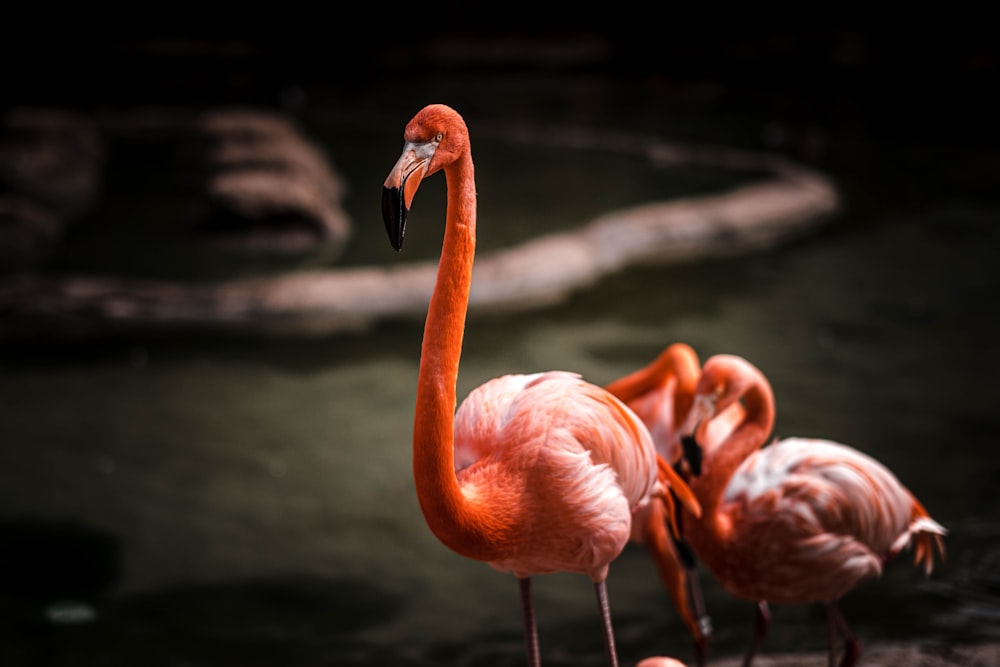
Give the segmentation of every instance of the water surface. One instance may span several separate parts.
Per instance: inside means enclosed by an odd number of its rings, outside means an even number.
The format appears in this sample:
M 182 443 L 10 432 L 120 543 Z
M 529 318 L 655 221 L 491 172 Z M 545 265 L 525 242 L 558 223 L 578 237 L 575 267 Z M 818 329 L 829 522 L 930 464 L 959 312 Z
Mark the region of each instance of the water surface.
M 516 581 L 448 551 L 427 530 L 414 496 L 409 445 L 421 324 L 389 321 L 366 332 L 303 340 L 140 335 L 60 344 L 12 344 L 4 351 L 0 387 L 0 540 L 11 560 L 2 577 L 11 595 L 3 601 L 0 655 L 37 656 L 54 664 L 521 665 L 524 659 Z M 687 341 L 702 355 L 738 353 L 760 366 L 774 385 L 778 407 L 776 434 L 825 437 L 851 444 L 886 463 L 950 532 L 948 561 L 928 581 L 902 561 L 845 599 L 842 609 L 864 642 L 964 639 L 999 636 L 1000 590 L 995 574 L 1000 530 L 1000 461 L 993 453 L 998 413 L 997 210 L 939 201 L 923 210 L 894 210 L 867 202 L 862 190 L 835 224 L 781 248 L 745 257 L 625 271 L 549 310 L 479 318 L 468 324 L 458 395 L 499 374 L 565 368 L 603 384 L 646 363 L 671 341 Z M 664 174 L 616 156 L 589 156 L 584 165 L 563 154 L 486 143 L 478 154 L 484 243 L 499 246 L 546 223 L 568 226 L 585 214 L 663 196 Z M 401 145 L 395 132 L 333 156 L 354 189 L 348 204 L 358 227 L 342 263 L 397 262 L 434 254 L 439 237 L 444 191 L 421 193 L 403 258 L 389 251 L 376 209 L 378 188 Z M 609 589 L 623 665 L 653 653 L 690 657 L 689 643 L 644 551 L 631 545 L 612 567 Z M 604 660 L 592 587 L 582 576 L 554 575 L 535 581 L 543 656 L 547 665 L 601 665 Z M 714 655 L 739 654 L 750 634 L 753 606 L 724 594 L 705 573 L 702 579 L 716 630 Z M 825 620 L 819 608 L 777 606 L 766 652 L 825 647 Z M 733 175 L 689 173 L 684 186 L 695 193 L 730 184 Z M 566 182 L 584 184 L 566 198 Z

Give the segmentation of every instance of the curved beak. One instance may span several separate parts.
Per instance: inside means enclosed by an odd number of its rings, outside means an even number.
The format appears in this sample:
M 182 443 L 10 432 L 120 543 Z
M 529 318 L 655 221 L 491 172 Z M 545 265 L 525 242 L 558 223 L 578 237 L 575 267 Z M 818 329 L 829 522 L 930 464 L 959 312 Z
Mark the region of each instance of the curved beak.
M 427 172 L 428 166 L 436 148 L 434 143 L 415 143 L 409 142 L 404 145 L 403 152 L 391 170 L 384 183 L 382 197 L 382 211 L 383 219 L 391 245 L 397 252 L 401 249 L 405 232 L 406 217 L 416 191 Z
M 692 475 L 699 477 L 702 473 L 703 450 L 693 435 L 681 436 L 682 455 L 687 462 Z

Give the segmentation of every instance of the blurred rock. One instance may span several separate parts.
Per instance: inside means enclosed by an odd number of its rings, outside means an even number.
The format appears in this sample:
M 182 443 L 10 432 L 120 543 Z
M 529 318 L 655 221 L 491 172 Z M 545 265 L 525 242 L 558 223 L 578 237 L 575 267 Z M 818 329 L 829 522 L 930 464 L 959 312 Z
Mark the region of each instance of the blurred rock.
M 304 137 L 292 120 L 282 115 L 261 111 L 235 109 L 211 111 L 196 119 L 192 138 L 197 144 L 194 153 L 201 180 L 194 195 L 200 199 L 193 226 L 198 232 L 228 248 L 278 252 L 300 252 L 319 247 L 338 252 L 350 235 L 350 222 L 340 206 L 346 187 L 319 148 Z
M 538 308 L 561 302 L 575 292 L 629 266 L 673 263 L 766 250 L 812 231 L 834 218 L 842 206 L 838 189 L 824 175 L 771 154 L 663 142 L 641 135 L 574 128 L 545 128 L 534 134 L 520 130 L 507 138 L 539 145 L 597 148 L 648 160 L 654 169 L 682 163 L 762 175 L 743 185 L 714 194 L 659 200 L 607 212 L 566 231 L 539 234 L 477 258 L 469 306 L 471 316 Z M 308 268 L 199 281 L 137 280 L 119 276 L 60 275 L 0 282 L 0 320 L 11 337 L 44 332 L 67 336 L 88 336 L 102 331 L 153 328 L 247 331 L 265 334 L 313 336 L 363 328 L 384 317 L 424 318 L 438 267 L 436 258 L 400 265 Z M 180 187 L 216 204 L 215 212 L 203 211 L 198 219 L 204 232 L 231 239 L 242 247 L 295 248 L 321 243 L 322 215 L 336 216 L 337 179 L 326 176 L 315 151 L 302 150 L 302 141 L 294 127 L 271 116 L 235 114 L 220 121 L 175 157 L 187 182 Z M 165 125 L 148 116 L 131 127 L 135 135 L 162 139 Z M 287 224 L 287 216 L 297 216 L 314 224 Z
M 104 157 L 104 146 L 96 125 L 92 120 L 73 111 L 41 108 L 17 108 L 7 112 L 0 122 L 0 186 L 3 190 L 19 192 L 65 219 L 78 218 L 92 208 L 98 193 Z
M 96 124 L 86 117 L 71 111 L 45 108 L 14 108 L 0 117 L 0 273 L 23 272 L 39 266 L 52 256 L 67 227 L 90 211 L 98 199 L 104 159 L 104 145 Z
M 280 113 L 254 109 L 217 109 L 201 112 L 160 109 L 139 109 L 90 117 L 68 110 L 41 108 L 15 108 L 0 116 L 0 275 L 36 271 L 57 254 L 69 225 L 89 215 L 88 230 L 108 229 L 101 242 L 142 256 L 148 245 L 175 248 L 177 264 L 184 264 L 183 253 L 214 247 L 228 252 L 278 255 L 282 260 L 330 261 L 336 257 L 349 237 L 352 225 L 340 204 L 347 188 L 321 149 L 306 136 L 293 119 Z M 131 201 L 156 200 L 177 202 L 176 223 L 159 221 L 110 219 L 129 207 L 97 208 L 98 203 L 120 202 L 123 197 Z

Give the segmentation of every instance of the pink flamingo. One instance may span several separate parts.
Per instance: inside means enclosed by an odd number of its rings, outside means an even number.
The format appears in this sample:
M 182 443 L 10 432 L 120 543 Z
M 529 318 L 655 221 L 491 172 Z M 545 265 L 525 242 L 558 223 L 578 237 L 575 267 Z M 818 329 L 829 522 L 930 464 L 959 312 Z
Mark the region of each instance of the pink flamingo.
M 694 472 L 700 474 L 700 460 L 690 461 L 684 457 L 678 431 L 693 403 L 695 387 L 702 368 L 697 353 L 686 343 L 673 343 L 665 348 L 651 363 L 606 385 L 606 389 L 628 405 L 650 430 L 658 455 L 667 462 L 682 467 L 685 480 Z M 634 516 L 632 539 L 647 548 L 678 614 L 693 638 L 697 665 L 702 667 L 707 663 L 708 641 L 711 631 L 711 622 L 705 611 L 693 557 L 686 543 L 666 529 L 681 519 L 669 516 L 669 510 L 663 502 L 655 499 Z M 742 405 L 735 403 L 707 424 L 705 448 L 713 447 L 724 440 L 743 417 Z M 701 449 L 696 447 L 688 456 L 700 455 Z
M 407 213 L 422 179 L 441 170 L 445 174 L 448 192 L 444 238 L 437 278 L 426 318 L 418 378 L 413 443 L 413 465 L 417 496 L 428 527 L 442 543 L 459 554 L 513 573 L 520 583 L 528 661 L 534 667 L 541 663 L 530 583 L 531 576 L 562 571 L 586 574 L 595 585 L 609 664 L 616 667 L 618 663 L 605 583 L 610 564 L 628 543 L 633 513 L 657 497 L 671 503 L 668 485 L 696 516 L 700 509 L 685 484 L 670 467 L 659 463 L 649 432 L 636 415 L 610 393 L 570 373 L 555 371 L 525 375 L 507 375 L 487 382 L 471 392 L 456 411 L 456 387 L 474 259 L 476 220 L 476 193 L 469 133 L 463 118 L 448 105 L 427 105 L 405 126 L 403 151 L 384 183 L 382 210 L 388 236 L 395 250 L 402 247 Z
M 704 442 L 711 419 L 741 399 L 746 413 L 727 438 L 705 452 L 702 475 L 689 481 L 703 509 L 703 519 L 684 523 L 684 536 L 722 586 L 733 595 L 757 602 L 757 631 L 742 664 L 749 667 L 770 623 L 768 603 L 823 603 L 828 613 L 829 665 L 835 665 L 837 634 L 845 644 L 842 667 L 854 666 L 860 657 L 860 644 L 837 607 L 838 600 L 861 582 L 881 575 L 883 566 L 912 544 L 916 562 L 929 575 L 933 568 L 935 553 L 944 558 L 943 536 L 947 533 L 888 469 L 870 457 L 850 447 L 825 440 L 788 438 L 761 448 L 773 428 L 774 402 L 770 384 L 759 370 L 744 359 L 731 355 L 717 355 L 706 361 L 696 387 L 694 401 L 680 433 Z

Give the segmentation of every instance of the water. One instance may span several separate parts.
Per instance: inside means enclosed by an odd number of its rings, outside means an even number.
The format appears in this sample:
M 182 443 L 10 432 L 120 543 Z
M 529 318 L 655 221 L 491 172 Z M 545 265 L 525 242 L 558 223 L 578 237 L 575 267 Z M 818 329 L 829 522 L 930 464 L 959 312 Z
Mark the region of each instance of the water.
M 0 380 L 0 551 L 4 556 L 0 658 L 5 664 L 162 665 L 522 665 L 525 658 L 514 578 L 450 553 L 428 533 L 413 493 L 409 444 L 421 323 L 388 321 L 366 332 L 312 339 L 170 336 L 153 333 L 61 344 L 11 343 L 3 353 Z M 1000 636 L 1000 587 L 995 574 L 1000 530 L 1000 461 L 994 455 L 998 396 L 997 210 L 951 199 L 897 210 L 855 184 L 848 210 L 832 226 L 778 249 L 745 257 L 623 271 L 552 309 L 476 319 L 468 324 L 458 395 L 499 374 L 561 368 L 602 384 L 648 362 L 670 341 L 687 341 L 703 356 L 735 352 L 755 362 L 772 380 L 778 406 L 776 434 L 835 438 L 865 451 L 887 464 L 948 530 L 949 559 L 928 581 L 902 561 L 845 599 L 842 609 L 864 642 L 963 640 Z M 583 167 L 561 154 L 486 144 L 478 159 L 484 184 L 481 219 L 513 221 L 488 242 L 501 245 L 525 223 L 524 211 L 565 224 L 589 209 L 629 205 L 663 181 L 622 158 L 591 156 Z M 623 665 L 653 653 L 689 657 L 690 645 L 644 551 L 631 545 L 612 567 L 609 590 Z M 604 660 L 591 584 L 580 576 L 554 575 L 535 581 L 543 659 L 550 665 L 601 665 Z M 348 203 L 359 227 L 343 263 L 401 260 L 389 252 L 377 213 L 377 189 L 399 151 L 399 125 L 378 140 L 360 141 L 333 158 L 357 192 Z M 740 654 L 752 629 L 752 604 L 727 597 L 705 574 L 702 579 L 716 630 L 713 655 Z M 777 606 L 766 652 L 826 647 L 822 609 Z M 609 175 L 599 202 L 577 196 L 568 212 L 559 188 L 538 188 L 535 178 L 563 182 L 567 170 Z M 438 240 L 443 191 L 427 190 L 409 230 Z M 695 191 L 729 183 L 732 176 L 692 173 L 686 187 Z M 536 188 L 521 200 L 503 201 L 488 191 L 506 189 L 505 173 L 515 174 L 511 187 Z M 413 258 L 434 252 L 434 239 L 413 248 Z M 541 162 L 531 178 L 517 177 L 518 169 Z

